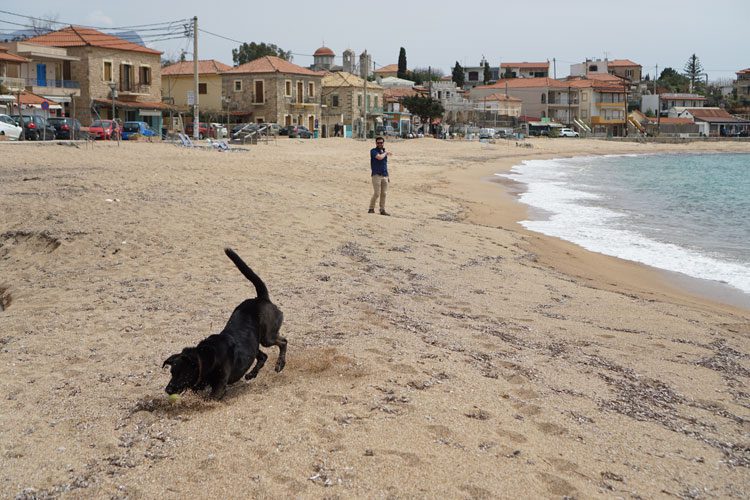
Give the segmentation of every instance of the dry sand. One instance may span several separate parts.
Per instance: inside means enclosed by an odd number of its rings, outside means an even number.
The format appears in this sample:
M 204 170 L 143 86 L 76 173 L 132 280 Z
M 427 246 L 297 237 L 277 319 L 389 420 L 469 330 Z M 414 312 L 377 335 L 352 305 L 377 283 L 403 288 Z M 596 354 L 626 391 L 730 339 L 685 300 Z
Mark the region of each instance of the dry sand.
M 0 318 L 0 496 L 95 498 L 242 498 L 289 497 L 366 498 L 627 497 L 747 497 L 750 490 L 749 394 L 750 312 L 687 294 L 652 269 L 583 251 L 571 244 L 529 233 L 515 223 L 525 212 L 502 185 L 486 179 L 525 158 L 625 152 L 683 151 L 693 149 L 750 150 L 747 144 L 661 146 L 581 140 L 534 140 L 534 148 L 517 148 L 511 143 L 488 144 L 419 140 L 392 143 L 390 217 L 366 214 L 371 189 L 367 152 L 371 144 L 348 140 L 302 141 L 286 139 L 239 153 L 190 150 L 166 144 L 124 143 L 80 147 L 0 143 L 0 288 L 5 309 Z M 190 393 L 171 406 L 162 390 L 170 377 L 160 366 L 166 357 L 221 329 L 233 308 L 255 291 L 221 251 L 230 245 L 262 276 L 286 319 L 282 331 L 289 341 L 286 370 L 275 374 L 276 349 L 256 380 L 235 384 L 220 403 Z

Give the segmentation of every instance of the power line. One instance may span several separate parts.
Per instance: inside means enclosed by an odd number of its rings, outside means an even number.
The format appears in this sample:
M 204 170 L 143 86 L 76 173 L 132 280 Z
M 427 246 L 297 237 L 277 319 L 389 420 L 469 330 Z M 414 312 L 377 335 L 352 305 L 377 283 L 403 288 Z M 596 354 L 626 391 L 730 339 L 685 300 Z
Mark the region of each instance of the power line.
M 143 28 L 155 26 L 166 25 L 172 23 L 181 23 L 186 21 L 190 21 L 190 19 L 182 19 L 171 21 L 166 21 L 158 23 L 154 23 L 138 25 L 115 27 L 101 27 L 84 25 L 59 21 L 20 14 L 4 10 L 0 10 L 0 13 L 2 13 L 14 16 L 57 25 L 72 25 L 102 30 L 115 30 L 124 29 Z

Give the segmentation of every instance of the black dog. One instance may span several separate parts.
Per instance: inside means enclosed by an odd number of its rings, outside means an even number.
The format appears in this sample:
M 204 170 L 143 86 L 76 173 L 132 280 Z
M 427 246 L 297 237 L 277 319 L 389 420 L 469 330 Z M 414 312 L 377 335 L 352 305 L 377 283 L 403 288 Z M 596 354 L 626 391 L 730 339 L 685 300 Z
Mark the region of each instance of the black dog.
M 244 375 L 246 380 L 254 379 L 269 357 L 259 349 L 259 344 L 265 347 L 278 346 L 280 351 L 275 371 L 279 372 L 284 368 L 287 340 L 278 334 L 283 321 L 283 314 L 270 300 L 266 285 L 242 260 L 233 250 L 226 248 L 225 252 L 246 278 L 252 282 L 257 292 L 257 298 L 245 300 L 233 312 L 228 322 L 221 333 L 212 335 L 203 340 L 195 347 L 184 348 L 181 353 L 170 356 L 162 366 L 171 366 L 171 380 L 165 389 L 168 394 L 179 394 L 188 389 L 199 390 L 211 386 L 211 396 L 216 399 L 222 398 L 226 391 L 226 386 L 237 381 Z M 255 359 L 256 363 L 251 372 L 245 374 L 252 365 Z

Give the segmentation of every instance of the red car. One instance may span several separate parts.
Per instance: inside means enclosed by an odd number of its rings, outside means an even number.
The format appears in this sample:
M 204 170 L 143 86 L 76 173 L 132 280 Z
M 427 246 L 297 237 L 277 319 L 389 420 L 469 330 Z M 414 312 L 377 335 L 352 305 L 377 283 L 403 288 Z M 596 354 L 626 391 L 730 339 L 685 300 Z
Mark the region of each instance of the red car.
M 209 136 L 209 124 L 204 122 L 200 122 L 198 130 L 199 134 L 199 139 L 203 139 Z M 194 137 L 193 134 L 194 124 L 192 121 L 185 124 L 185 134 L 192 138 Z
M 121 129 L 118 123 L 112 120 L 95 120 L 89 128 L 89 136 L 96 139 L 111 140 L 117 140 L 121 135 Z

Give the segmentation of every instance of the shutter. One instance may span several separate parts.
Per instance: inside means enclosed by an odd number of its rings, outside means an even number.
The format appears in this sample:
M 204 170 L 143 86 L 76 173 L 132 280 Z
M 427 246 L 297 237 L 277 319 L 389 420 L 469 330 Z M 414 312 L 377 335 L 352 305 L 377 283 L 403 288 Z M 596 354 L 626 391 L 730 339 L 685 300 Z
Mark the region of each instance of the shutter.
M 120 63 L 119 80 L 119 84 L 120 90 L 123 90 L 124 79 L 125 69 L 125 65 L 121 64 Z

